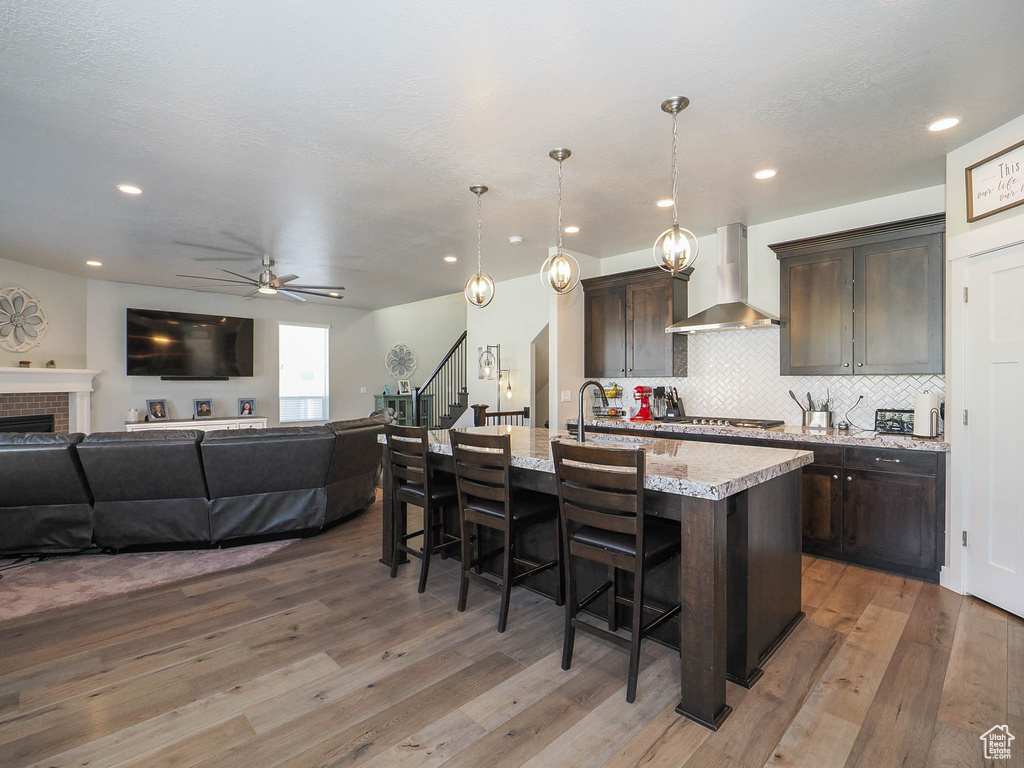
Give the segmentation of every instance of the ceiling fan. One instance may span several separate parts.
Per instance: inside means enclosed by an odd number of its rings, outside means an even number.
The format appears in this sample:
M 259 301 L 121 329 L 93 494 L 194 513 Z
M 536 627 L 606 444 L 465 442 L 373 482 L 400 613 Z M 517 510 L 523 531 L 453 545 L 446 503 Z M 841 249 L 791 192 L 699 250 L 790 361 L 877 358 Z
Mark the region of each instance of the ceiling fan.
M 306 295 L 339 300 L 343 298 L 338 292 L 344 290 L 344 286 L 333 286 L 293 284 L 292 281 L 299 279 L 299 275 L 291 274 L 276 276 L 271 269 L 276 263 L 265 253 L 262 258 L 262 269 L 257 279 L 222 268 L 219 270 L 233 277 L 229 278 L 177 274 L 176 277 L 211 281 L 224 284 L 224 288 L 230 285 L 238 285 L 253 288 L 243 297 L 248 299 L 260 295 L 282 295 L 294 301 L 303 302 L 307 301 L 302 295 Z

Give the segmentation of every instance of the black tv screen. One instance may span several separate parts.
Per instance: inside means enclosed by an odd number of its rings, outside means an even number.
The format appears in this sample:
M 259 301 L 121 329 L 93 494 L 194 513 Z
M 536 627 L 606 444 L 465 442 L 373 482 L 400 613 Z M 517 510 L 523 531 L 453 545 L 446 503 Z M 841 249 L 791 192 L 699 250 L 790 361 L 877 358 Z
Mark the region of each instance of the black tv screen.
M 127 312 L 127 375 L 208 378 L 253 376 L 253 318 L 214 316 L 129 308 Z

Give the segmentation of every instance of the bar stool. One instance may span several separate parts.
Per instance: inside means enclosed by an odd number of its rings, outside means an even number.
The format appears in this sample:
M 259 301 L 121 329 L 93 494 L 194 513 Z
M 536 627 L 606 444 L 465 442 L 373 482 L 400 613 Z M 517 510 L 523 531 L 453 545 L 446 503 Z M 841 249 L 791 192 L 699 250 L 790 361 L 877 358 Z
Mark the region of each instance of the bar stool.
M 385 425 L 386 453 L 392 480 L 391 506 L 393 518 L 394 542 L 390 577 L 396 578 L 402 551 L 422 560 L 418 591 L 424 593 L 431 555 L 440 552 L 444 558 L 448 547 L 459 543 L 459 538 L 447 532 L 444 516 L 444 509 L 456 503 L 455 482 L 442 476 L 435 476 L 429 465 L 429 438 L 427 428 Z M 403 521 L 409 504 L 423 508 L 423 530 L 400 535 L 399 514 Z M 423 535 L 421 549 L 414 549 L 406 543 L 409 539 Z
M 653 630 L 680 612 L 679 602 L 666 610 L 643 604 L 644 573 L 680 553 L 680 525 L 654 519 L 644 519 L 645 455 L 643 449 L 631 450 L 596 447 L 553 441 L 552 446 L 558 490 L 563 539 L 566 543 L 566 573 L 567 593 L 562 668 L 568 670 L 571 665 L 576 630 L 580 629 L 629 650 L 630 658 L 626 699 L 630 704 L 635 700 L 641 640 Z M 581 600 L 577 600 L 576 563 L 578 557 L 608 566 L 609 580 Z M 576 617 L 581 610 L 606 592 L 608 596 L 608 631 L 587 623 Z M 614 634 L 617 629 L 616 607 L 620 604 L 632 607 L 631 635 L 627 638 Z M 617 569 L 634 574 L 632 599 L 617 594 L 616 580 Z M 643 625 L 643 611 L 657 614 L 650 623 Z
M 458 610 L 465 611 L 470 578 L 499 591 L 501 596 L 498 626 L 498 632 L 504 632 L 507 624 L 510 594 L 513 585 L 548 569 L 556 569 L 557 586 L 556 601 L 560 606 L 564 599 L 564 590 L 561 557 L 562 546 L 557 524 L 558 502 L 557 497 L 510 487 L 510 466 L 511 452 L 509 435 L 485 435 L 451 430 L 449 434 L 454 458 L 461 522 L 461 580 Z M 528 527 L 555 520 L 556 538 L 555 560 L 539 563 L 516 556 L 516 538 L 518 532 Z M 481 553 L 480 525 L 502 532 L 503 546 L 487 553 Z M 481 574 L 481 564 L 499 554 L 503 556 L 502 576 L 499 582 Z M 515 574 L 516 565 L 526 566 L 527 570 Z M 471 555 L 474 541 L 476 545 L 476 558 Z

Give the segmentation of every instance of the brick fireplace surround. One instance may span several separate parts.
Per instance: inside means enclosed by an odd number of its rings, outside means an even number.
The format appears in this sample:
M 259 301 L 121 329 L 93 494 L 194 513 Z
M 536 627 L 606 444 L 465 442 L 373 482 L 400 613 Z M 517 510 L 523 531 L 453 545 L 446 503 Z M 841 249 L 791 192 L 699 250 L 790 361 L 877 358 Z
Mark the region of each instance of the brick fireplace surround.
M 54 418 L 54 432 L 67 434 L 70 430 L 69 419 L 69 397 L 67 392 L 57 393 L 0 393 L 0 418 L 53 414 Z
M 88 434 L 91 430 L 91 395 L 94 389 L 94 378 L 102 372 L 98 370 L 74 369 L 37 369 L 14 367 L 0 367 L 0 417 L 21 417 L 53 414 L 55 431 L 59 433 L 80 432 Z

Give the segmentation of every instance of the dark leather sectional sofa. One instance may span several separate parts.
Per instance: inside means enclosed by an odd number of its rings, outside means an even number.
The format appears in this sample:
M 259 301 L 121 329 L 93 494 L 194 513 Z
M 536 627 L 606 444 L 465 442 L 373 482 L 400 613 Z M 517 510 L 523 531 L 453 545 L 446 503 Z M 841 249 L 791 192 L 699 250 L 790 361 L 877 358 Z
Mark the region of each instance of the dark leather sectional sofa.
M 253 537 L 313 532 L 363 511 L 372 503 L 380 472 L 382 451 L 376 439 L 390 416 L 381 414 L 321 426 L 201 432 L 192 430 L 93 434 L 0 433 L 0 555 L 80 552 L 94 545 L 110 550 L 172 544 L 207 546 Z

